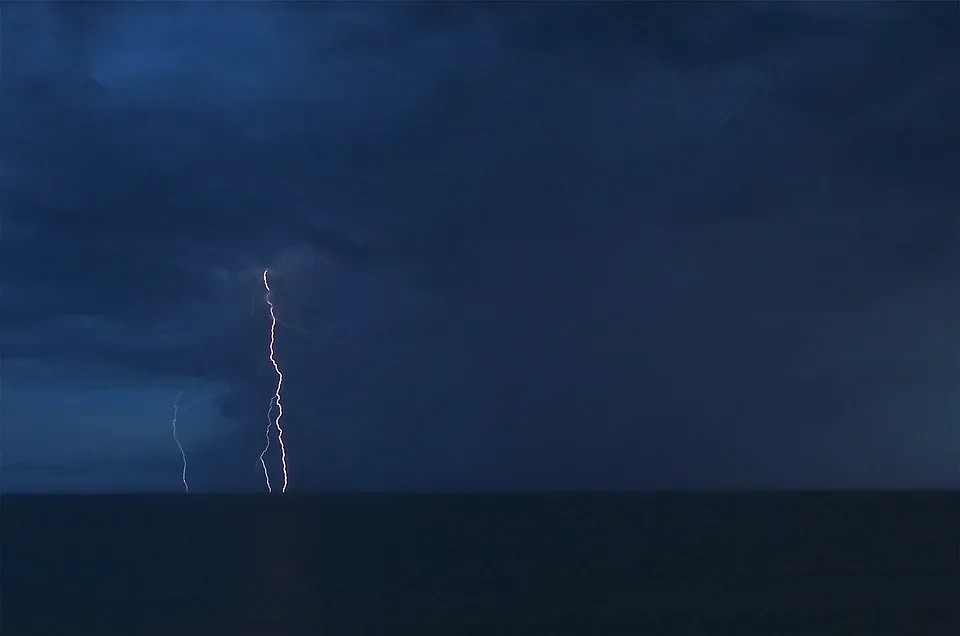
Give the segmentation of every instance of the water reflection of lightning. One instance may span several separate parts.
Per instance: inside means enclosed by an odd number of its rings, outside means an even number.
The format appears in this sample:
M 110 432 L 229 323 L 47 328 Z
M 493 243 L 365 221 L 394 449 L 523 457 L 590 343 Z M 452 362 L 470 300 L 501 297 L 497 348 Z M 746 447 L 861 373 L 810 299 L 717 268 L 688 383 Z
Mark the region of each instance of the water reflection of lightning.
M 177 397 L 173 408 L 172 431 L 172 436 L 180 451 L 182 459 L 182 472 L 181 477 L 185 492 L 189 493 L 189 488 L 186 475 L 187 469 L 187 461 L 184 449 L 177 435 L 177 422 L 179 402 L 184 392 L 182 389 Z
M 276 427 L 278 444 L 280 452 L 283 480 L 281 492 L 286 492 L 288 481 L 285 446 L 283 439 L 283 430 L 280 422 L 283 412 L 281 400 L 281 390 L 283 379 L 283 375 L 275 358 L 275 340 L 277 320 L 274 306 L 271 299 L 271 291 L 268 280 L 268 270 L 264 269 L 262 279 L 266 293 L 265 298 L 269 308 L 270 322 L 269 359 L 277 376 L 277 381 L 275 393 L 271 399 L 267 414 L 268 423 L 266 431 L 266 444 L 260 456 L 261 464 L 263 468 L 265 480 L 268 491 L 272 492 L 272 487 L 269 477 L 269 473 L 264 457 L 270 446 L 270 431 L 272 426 Z M 277 411 L 276 420 L 271 420 L 271 415 L 275 404 Z

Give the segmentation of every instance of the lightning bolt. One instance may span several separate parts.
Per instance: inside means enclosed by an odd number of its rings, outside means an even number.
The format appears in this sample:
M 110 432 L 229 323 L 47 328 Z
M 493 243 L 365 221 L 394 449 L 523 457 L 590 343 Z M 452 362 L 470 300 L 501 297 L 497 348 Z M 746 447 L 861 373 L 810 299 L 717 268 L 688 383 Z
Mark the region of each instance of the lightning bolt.
M 187 468 L 187 461 L 184 449 L 178 438 L 177 431 L 177 422 L 179 402 L 184 392 L 182 389 L 176 398 L 173 409 L 172 430 L 172 436 L 180 451 L 182 459 L 182 472 L 181 477 L 185 492 L 189 493 L 189 488 L 186 476 Z
M 259 457 L 260 462 L 263 470 L 266 487 L 268 491 L 272 493 L 272 487 L 267 466 L 264 457 L 270 446 L 270 432 L 272 425 L 271 415 L 273 406 L 274 398 L 271 398 L 267 413 L 267 425 L 265 434 L 266 442 L 264 447 Z
M 270 319 L 269 360 L 277 376 L 277 382 L 274 396 L 271 399 L 267 414 L 268 423 L 266 431 L 266 444 L 260 456 L 260 461 L 263 468 L 266 485 L 269 492 L 273 491 L 264 457 L 270 446 L 270 430 L 275 425 L 277 432 L 277 439 L 280 450 L 283 479 L 281 492 L 285 492 L 288 484 L 288 478 L 285 446 L 283 440 L 283 430 L 280 422 L 283 412 L 281 400 L 281 391 L 283 379 L 283 375 L 275 358 L 276 327 L 278 322 L 275 313 L 275 308 L 271 300 L 271 291 L 268 280 L 268 269 L 264 269 L 262 279 L 265 291 L 265 299 L 268 305 Z M 276 405 L 277 415 L 275 420 L 270 420 L 274 405 Z

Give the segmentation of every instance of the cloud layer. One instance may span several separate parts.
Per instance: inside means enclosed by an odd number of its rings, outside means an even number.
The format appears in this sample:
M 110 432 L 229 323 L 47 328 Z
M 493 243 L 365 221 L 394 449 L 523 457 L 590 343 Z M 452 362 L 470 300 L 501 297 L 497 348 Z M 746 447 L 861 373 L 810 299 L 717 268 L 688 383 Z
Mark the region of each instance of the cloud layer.
M 146 388 L 203 382 L 205 399 L 221 413 L 196 419 L 211 447 L 202 455 L 217 488 L 258 487 L 245 462 L 261 442 L 272 378 L 264 359 L 265 317 L 259 273 L 272 267 L 280 316 L 289 324 L 277 345 L 288 375 L 288 427 L 295 481 L 305 488 L 480 488 L 841 485 L 942 485 L 952 480 L 960 357 L 957 276 L 960 54 L 954 7 L 947 4 L 777 4 L 509 3 L 458 5 L 195 4 L 71 5 L 16 5 L 4 11 L 1 288 L 4 374 L 37 400 L 105 383 Z M 13 461 L 22 466 L 90 461 L 98 453 L 59 441 L 76 433 L 69 418 L 47 413 L 40 422 L 9 421 L 21 441 Z M 118 451 L 135 461 L 148 450 L 132 442 Z M 60 472 L 41 471 L 54 489 Z

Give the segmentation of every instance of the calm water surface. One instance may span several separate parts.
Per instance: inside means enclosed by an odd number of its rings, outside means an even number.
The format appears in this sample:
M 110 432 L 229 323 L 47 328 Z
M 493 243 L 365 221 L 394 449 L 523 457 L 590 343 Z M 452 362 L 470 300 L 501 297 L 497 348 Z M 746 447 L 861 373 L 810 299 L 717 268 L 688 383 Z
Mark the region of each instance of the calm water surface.
M 427 496 L 214 497 L 210 496 L 4 497 L 2 505 L 2 632 L 5 636 L 302 635 L 405 634 L 416 635 L 658 635 L 662 634 L 958 636 L 960 625 L 960 495 L 939 493 L 862 494 L 762 494 Z

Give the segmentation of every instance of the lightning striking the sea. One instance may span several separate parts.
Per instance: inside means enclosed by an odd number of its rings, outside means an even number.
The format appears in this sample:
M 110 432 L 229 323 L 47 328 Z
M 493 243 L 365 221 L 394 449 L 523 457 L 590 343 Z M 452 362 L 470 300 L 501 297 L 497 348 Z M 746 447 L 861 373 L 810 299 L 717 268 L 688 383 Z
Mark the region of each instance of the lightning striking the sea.
M 187 471 L 187 461 L 184 449 L 177 435 L 177 423 L 179 403 L 183 395 L 184 391 L 181 390 L 176 399 L 173 408 L 172 431 L 172 435 L 175 442 L 180 451 L 182 459 L 182 471 L 181 478 L 185 492 L 189 493 L 189 488 L 186 475 Z
M 276 328 L 278 321 L 275 314 L 275 308 L 271 299 L 271 291 L 268 280 L 268 269 L 264 269 L 262 276 L 262 281 L 266 292 L 265 297 L 268 306 L 270 319 L 269 346 L 269 360 L 277 376 L 277 384 L 267 412 L 266 444 L 260 456 L 260 461 L 263 469 L 267 490 L 273 492 L 268 469 L 264 457 L 270 446 L 270 436 L 271 428 L 275 426 L 277 433 L 277 440 L 280 451 L 281 464 L 283 477 L 281 492 L 286 492 L 288 480 L 285 445 L 283 439 L 283 429 L 280 422 L 283 412 L 281 397 L 281 392 L 283 376 L 275 357 Z M 275 420 L 270 419 L 275 405 L 277 413 Z

